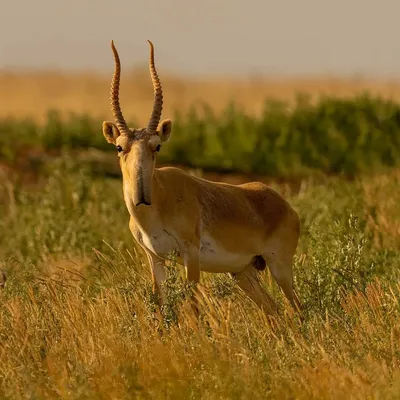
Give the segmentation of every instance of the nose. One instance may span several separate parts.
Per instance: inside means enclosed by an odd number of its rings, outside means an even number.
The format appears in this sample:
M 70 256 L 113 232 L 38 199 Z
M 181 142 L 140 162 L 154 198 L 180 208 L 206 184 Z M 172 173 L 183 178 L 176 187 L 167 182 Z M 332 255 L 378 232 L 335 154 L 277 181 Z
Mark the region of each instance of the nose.
M 142 204 L 147 205 L 145 206 L 150 206 L 151 204 L 151 202 L 146 201 L 143 197 L 139 202 L 135 203 L 135 207 L 137 207 Z

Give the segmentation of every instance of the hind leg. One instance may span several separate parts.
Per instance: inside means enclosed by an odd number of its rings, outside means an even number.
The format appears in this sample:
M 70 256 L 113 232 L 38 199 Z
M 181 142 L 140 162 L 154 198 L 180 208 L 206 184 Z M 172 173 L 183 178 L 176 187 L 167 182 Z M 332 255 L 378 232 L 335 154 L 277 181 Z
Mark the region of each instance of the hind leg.
M 261 284 L 259 276 L 259 272 L 256 270 L 252 264 L 246 266 L 243 270 L 237 273 L 230 275 L 235 279 L 237 284 L 249 298 L 263 310 L 268 314 L 276 314 L 277 310 L 277 307 L 275 303 Z
M 293 276 L 293 256 L 285 256 L 274 254 L 265 256 L 270 271 L 275 280 L 282 290 L 286 297 L 290 302 L 294 309 L 301 310 L 301 304 L 299 299 L 294 289 Z

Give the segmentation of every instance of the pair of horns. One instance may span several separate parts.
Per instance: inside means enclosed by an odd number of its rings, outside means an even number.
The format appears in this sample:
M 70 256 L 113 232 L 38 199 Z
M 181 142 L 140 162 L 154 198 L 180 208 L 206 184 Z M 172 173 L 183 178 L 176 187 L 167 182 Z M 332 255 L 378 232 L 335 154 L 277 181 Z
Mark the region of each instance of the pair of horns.
M 150 133 L 155 133 L 161 117 L 163 102 L 163 97 L 161 84 L 155 67 L 154 54 L 154 47 L 151 41 L 147 40 L 150 46 L 149 66 L 154 92 L 154 99 L 153 110 L 148 124 L 147 131 Z M 128 134 L 129 130 L 122 113 L 119 102 L 119 91 L 121 68 L 119 56 L 113 41 L 112 40 L 111 45 L 114 57 L 115 67 L 111 85 L 111 107 L 116 124 L 121 134 Z

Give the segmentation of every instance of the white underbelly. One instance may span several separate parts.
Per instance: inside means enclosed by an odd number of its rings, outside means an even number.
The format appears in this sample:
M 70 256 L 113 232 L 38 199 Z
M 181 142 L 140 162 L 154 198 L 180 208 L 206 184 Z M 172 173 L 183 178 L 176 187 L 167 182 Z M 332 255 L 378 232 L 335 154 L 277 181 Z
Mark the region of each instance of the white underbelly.
M 251 254 L 240 252 L 234 252 L 228 251 L 208 234 L 204 233 L 201 239 L 199 253 L 199 262 L 201 270 L 207 272 L 223 273 L 226 272 L 236 273 L 240 271 L 251 262 L 255 254 Z M 170 256 L 172 251 L 176 250 L 181 257 L 177 257 L 181 262 L 183 257 L 182 249 L 177 239 L 173 234 L 162 229 L 155 229 L 151 232 L 140 231 L 139 240 L 146 249 L 162 258 L 166 259 Z
M 232 252 L 228 251 L 214 240 L 210 235 L 204 234 L 201 240 L 200 249 L 200 270 L 207 272 L 230 272 L 234 273 L 238 272 L 251 262 L 255 254 L 250 254 L 238 252 Z

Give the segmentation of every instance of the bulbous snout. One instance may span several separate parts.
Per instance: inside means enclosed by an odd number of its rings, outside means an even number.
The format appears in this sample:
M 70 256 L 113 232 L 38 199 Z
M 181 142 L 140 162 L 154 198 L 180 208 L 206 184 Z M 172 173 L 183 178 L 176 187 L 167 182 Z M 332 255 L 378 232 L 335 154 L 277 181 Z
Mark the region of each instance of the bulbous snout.
M 137 140 L 132 145 L 126 161 L 122 164 L 122 168 L 124 179 L 124 190 L 128 193 L 128 196 L 134 207 L 138 207 L 142 205 L 150 206 L 152 203 L 152 181 L 154 169 L 154 160 L 147 141 L 141 140 Z
M 142 172 L 144 171 L 139 171 L 137 183 L 133 188 L 133 203 L 135 207 L 142 205 L 150 206 L 152 202 L 151 199 L 152 198 L 151 193 L 151 176 L 145 176 L 148 175 Z

